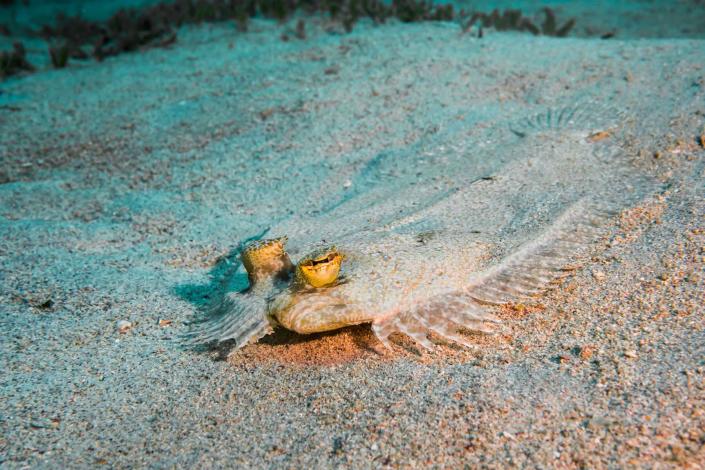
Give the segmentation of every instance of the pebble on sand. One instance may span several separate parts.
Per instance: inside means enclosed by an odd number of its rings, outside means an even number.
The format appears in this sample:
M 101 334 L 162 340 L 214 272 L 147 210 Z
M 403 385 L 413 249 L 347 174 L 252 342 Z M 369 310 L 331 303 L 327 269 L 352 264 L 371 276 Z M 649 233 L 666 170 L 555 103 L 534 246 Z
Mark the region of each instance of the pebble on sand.
M 585 345 L 580 348 L 579 357 L 583 360 L 589 360 L 594 354 L 596 349 L 595 346 L 591 345 Z
M 132 328 L 132 323 L 128 321 L 124 320 L 119 320 L 117 323 L 117 330 L 120 334 L 124 334 Z

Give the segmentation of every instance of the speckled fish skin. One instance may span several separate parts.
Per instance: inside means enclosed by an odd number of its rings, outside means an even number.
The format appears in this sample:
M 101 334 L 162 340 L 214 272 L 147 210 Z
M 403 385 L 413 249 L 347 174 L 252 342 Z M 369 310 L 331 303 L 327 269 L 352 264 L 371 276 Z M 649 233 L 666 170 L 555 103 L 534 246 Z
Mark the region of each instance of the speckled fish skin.
M 498 255 L 496 246 L 477 240 L 475 231 L 453 231 L 423 232 L 415 234 L 389 232 L 361 236 L 341 245 L 349 260 L 339 284 L 321 289 L 301 289 L 291 285 L 272 298 L 268 308 L 269 314 L 282 326 L 303 334 L 332 330 L 353 324 L 372 323 L 373 332 L 384 345 L 391 348 L 388 338 L 392 333 L 399 332 L 408 335 L 424 348 L 434 347 L 426 335 L 431 332 L 469 347 L 474 347 L 458 330 L 462 328 L 488 333 L 494 332 L 491 324 L 499 321 L 492 315 L 490 306 L 506 303 L 537 294 L 546 289 L 552 281 L 567 274 L 563 269 L 568 262 L 589 251 L 590 243 L 598 237 L 604 223 L 614 212 L 603 205 L 586 200 L 580 200 L 571 205 L 546 229 L 508 254 Z
M 350 325 L 373 322 L 409 308 L 421 299 L 460 289 L 468 283 L 468 273 L 476 271 L 480 268 L 480 261 L 488 256 L 487 245 L 468 240 L 467 234 L 457 235 L 446 233 L 440 238 L 435 234 L 374 234 L 336 244 L 345 257 L 338 284 L 331 287 L 314 289 L 303 289 L 289 288 L 273 299 L 270 312 L 283 327 L 304 334 L 332 330 Z

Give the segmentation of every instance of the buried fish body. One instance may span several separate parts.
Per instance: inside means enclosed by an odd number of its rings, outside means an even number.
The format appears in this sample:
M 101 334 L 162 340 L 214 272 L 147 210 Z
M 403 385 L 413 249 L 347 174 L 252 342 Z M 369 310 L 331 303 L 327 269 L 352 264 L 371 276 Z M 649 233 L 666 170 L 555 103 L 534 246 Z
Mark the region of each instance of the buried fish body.
M 329 331 L 352 325 L 371 323 L 373 331 L 381 342 L 389 347 L 389 336 L 395 332 L 405 333 L 423 347 L 433 347 L 426 334 L 433 332 L 447 339 L 471 347 L 469 340 L 457 331 L 461 328 L 488 333 L 498 321 L 491 313 L 491 305 L 502 304 L 535 294 L 547 288 L 551 281 L 565 275 L 565 265 L 588 247 L 588 241 L 596 237 L 607 214 L 581 201 L 570 207 L 550 229 L 498 263 L 491 265 L 493 246 L 481 241 L 470 241 L 467 233 L 409 234 L 397 233 L 382 237 L 371 234 L 334 247 L 318 247 L 295 266 L 261 257 L 260 262 L 279 265 L 281 269 L 257 278 L 245 292 L 228 294 L 215 315 L 195 330 L 194 338 L 200 343 L 235 339 L 239 346 L 268 334 L 273 326 L 280 326 L 302 334 Z M 266 241 L 283 245 L 284 239 Z
M 346 201 L 329 214 L 274 230 L 292 235 L 301 254 L 295 266 L 285 249 L 286 237 L 256 242 L 245 249 L 241 255 L 251 283 L 247 291 L 228 293 L 209 318 L 191 331 L 192 342 L 204 343 L 234 339 L 239 347 L 270 332 L 275 325 L 306 335 L 369 322 L 377 338 L 388 348 L 392 332 L 407 334 L 421 347 L 432 348 L 428 332 L 472 348 L 470 339 L 459 331 L 468 330 L 492 333 L 499 321 L 491 314 L 492 306 L 513 302 L 541 293 L 567 274 L 566 266 L 588 255 L 613 215 L 645 193 L 651 182 L 615 164 L 614 153 L 606 143 L 589 138 L 599 127 L 585 125 L 576 129 L 578 110 L 545 113 L 528 121 L 523 128 L 511 130 L 518 139 L 521 158 L 505 159 L 497 169 L 497 177 L 485 177 L 466 182 L 437 198 L 429 197 L 418 184 L 414 189 L 424 203 L 409 211 L 389 210 L 390 218 L 379 214 L 385 210 L 382 202 L 360 210 L 360 201 Z M 336 246 L 309 242 L 310 227 L 316 227 L 325 238 L 335 240 Z M 384 202 L 374 187 L 358 198 Z M 551 160 L 550 166 L 536 164 L 538 157 Z M 459 173 L 451 168 L 439 168 L 442 174 Z M 468 167 L 467 159 L 459 162 L 458 170 Z

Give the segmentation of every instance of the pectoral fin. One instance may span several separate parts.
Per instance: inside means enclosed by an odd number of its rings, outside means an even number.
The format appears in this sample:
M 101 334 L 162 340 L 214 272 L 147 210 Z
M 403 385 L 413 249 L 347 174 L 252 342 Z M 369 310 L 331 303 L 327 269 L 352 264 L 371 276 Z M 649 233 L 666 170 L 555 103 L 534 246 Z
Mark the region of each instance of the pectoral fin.
M 241 347 L 251 341 L 255 341 L 273 331 L 266 315 L 266 300 L 262 296 L 251 293 L 228 293 L 221 303 L 211 310 L 211 314 L 203 322 L 196 324 L 188 334 L 188 342 L 193 345 L 224 341 L 234 339 L 237 343 L 237 348 Z

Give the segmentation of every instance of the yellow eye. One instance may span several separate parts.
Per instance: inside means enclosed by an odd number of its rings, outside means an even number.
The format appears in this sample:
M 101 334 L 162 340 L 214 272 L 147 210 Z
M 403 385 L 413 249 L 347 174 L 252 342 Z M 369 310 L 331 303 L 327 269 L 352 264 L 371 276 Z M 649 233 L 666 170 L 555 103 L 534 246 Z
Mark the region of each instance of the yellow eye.
M 299 282 L 303 282 L 317 288 L 329 285 L 335 282 L 338 277 L 343 257 L 336 249 L 332 248 L 319 254 L 301 260 L 297 266 L 296 277 Z

